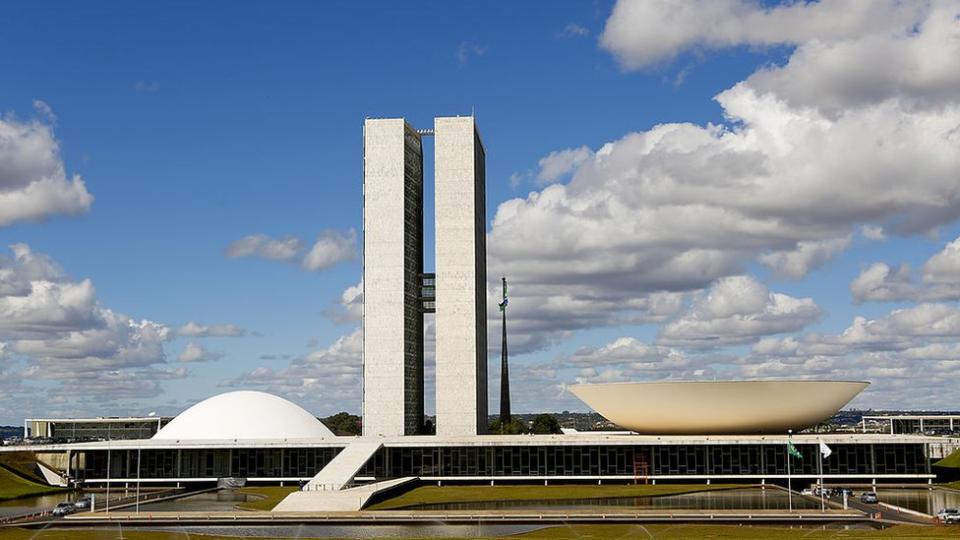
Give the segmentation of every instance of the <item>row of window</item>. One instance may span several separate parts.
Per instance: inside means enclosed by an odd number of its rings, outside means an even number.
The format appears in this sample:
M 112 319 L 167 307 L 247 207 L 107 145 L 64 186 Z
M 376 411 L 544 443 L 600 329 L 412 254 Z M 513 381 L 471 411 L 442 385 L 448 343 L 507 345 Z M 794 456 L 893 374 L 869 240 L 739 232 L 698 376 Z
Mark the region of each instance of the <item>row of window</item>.
M 359 475 L 386 478 L 410 476 L 636 476 L 731 475 L 758 476 L 787 474 L 786 445 L 593 446 L 559 446 L 382 448 L 362 469 Z M 141 478 L 237 477 L 311 477 L 336 456 L 340 448 L 303 448 L 297 449 L 171 450 L 143 450 L 139 455 L 139 474 Z M 824 474 L 929 474 L 930 467 L 922 444 L 835 445 L 829 458 L 820 461 L 817 445 L 796 445 L 803 458 L 791 458 L 789 466 L 793 474 L 815 475 L 822 469 Z M 109 477 L 132 478 L 137 476 L 138 454 L 135 449 L 111 452 Z M 108 451 L 82 452 L 78 474 L 82 478 L 107 478 Z

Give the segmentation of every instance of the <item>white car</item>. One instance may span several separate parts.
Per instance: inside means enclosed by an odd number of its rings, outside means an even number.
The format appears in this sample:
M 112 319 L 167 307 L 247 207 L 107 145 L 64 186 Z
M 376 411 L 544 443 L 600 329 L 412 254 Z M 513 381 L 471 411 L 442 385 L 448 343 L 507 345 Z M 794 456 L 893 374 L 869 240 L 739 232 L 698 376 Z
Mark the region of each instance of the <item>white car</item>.
M 56 505 L 52 512 L 53 516 L 65 516 L 73 513 L 77 510 L 74 504 L 70 502 L 64 502 Z
M 941 521 L 948 524 L 955 524 L 960 523 L 960 509 L 952 508 L 945 508 L 940 510 L 937 514 L 937 518 Z

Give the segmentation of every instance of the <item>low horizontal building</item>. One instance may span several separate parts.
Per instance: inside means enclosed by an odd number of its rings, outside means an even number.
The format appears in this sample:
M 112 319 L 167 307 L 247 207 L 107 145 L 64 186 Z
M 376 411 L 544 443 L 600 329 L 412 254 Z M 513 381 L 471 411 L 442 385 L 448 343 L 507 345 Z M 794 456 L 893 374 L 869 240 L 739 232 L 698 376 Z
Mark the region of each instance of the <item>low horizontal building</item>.
M 866 415 L 861 418 L 862 431 L 867 432 L 868 425 L 876 429 L 893 434 L 929 434 L 946 435 L 960 433 L 960 415 L 950 414 L 899 414 L 895 415 Z
M 148 416 L 146 417 L 107 417 L 85 418 L 34 418 L 24 420 L 24 438 L 29 439 L 45 439 L 57 442 L 105 440 L 125 440 L 150 438 L 174 418 L 165 416 Z
M 935 478 L 931 465 L 960 447 L 960 439 L 914 435 L 867 434 L 735 435 L 639 435 L 634 433 L 578 432 L 561 435 L 533 435 L 337 437 L 313 416 L 287 400 L 260 392 L 229 392 L 201 402 L 183 412 L 151 438 L 6 447 L 0 451 L 29 450 L 62 475 L 64 482 L 87 486 L 143 482 L 155 485 L 212 484 L 228 477 L 249 482 L 335 484 L 337 489 L 359 483 L 409 478 L 432 482 L 547 481 L 608 481 L 786 483 L 787 478 L 852 483 L 928 483 Z M 788 441 L 796 447 L 802 457 L 789 458 Z M 821 460 L 821 442 L 829 446 L 831 455 Z
M 676 482 L 688 481 L 783 482 L 787 477 L 787 436 L 653 436 L 580 433 L 572 435 L 493 435 L 464 438 L 421 436 L 378 439 L 380 445 L 356 474 L 359 482 L 414 476 L 426 481 L 576 481 L 631 480 Z M 53 445 L 31 448 L 43 454 L 47 463 L 58 463 L 71 481 L 84 485 L 136 482 L 165 483 L 214 483 L 223 478 L 243 478 L 250 482 L 296 482 L 309 480 L 350 444 L 369 443 L 367 438 L 336 437 L 329 439 L 177 440 L 151 439 Z M 960 446 L 958 439 L 902 435 L 866 434 L 841 434 L 833 435 L 798 435 L 790 439 L 804 457 L 792 460 L 790 477 L 814 479 L 820 476 L 819 442 L 824 441 L 833 453 L 822 461 L 822 474 L 828 481 L 861 482 L 928 482 L 934 478 L 930 465 Z

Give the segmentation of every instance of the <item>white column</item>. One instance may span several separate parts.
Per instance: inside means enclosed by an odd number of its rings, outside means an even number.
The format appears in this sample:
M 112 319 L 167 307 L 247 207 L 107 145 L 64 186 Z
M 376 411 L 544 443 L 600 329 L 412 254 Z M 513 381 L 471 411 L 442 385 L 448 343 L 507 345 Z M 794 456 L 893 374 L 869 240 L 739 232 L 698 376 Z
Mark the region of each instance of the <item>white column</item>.
M 443 436 L 469 436 L 485 431 L 487 422 L 486 289 L 484 150 L 472 116 L 435 118 L 435 174 L 436 296 L 436 394 L 437 434 Z

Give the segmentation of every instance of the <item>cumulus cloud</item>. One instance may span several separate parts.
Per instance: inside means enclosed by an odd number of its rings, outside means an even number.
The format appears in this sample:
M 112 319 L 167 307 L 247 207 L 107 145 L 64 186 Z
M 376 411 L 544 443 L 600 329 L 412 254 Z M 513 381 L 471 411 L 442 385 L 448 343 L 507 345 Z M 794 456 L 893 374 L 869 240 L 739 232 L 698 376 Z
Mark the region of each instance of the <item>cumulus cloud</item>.
M 578 148 L 551 152 L 550 154 L 540 159 L 538 163 L 539 167 L 539 172 L 537 175 L 537 182 L 543 184 L 553 182 L 570 173 L 578 166 L 594 154 L 586 145 Z
M 355 285 L 347 287 L 342 293 L 335 309 L 328 310 L 326 314 L 335 321 L 340 323 L 360 321 L 362 319 L 363 307 L 363 279 Z
M 473 58 L 478 58 L 484 55 L 487 51 L 489 47 L 469 41 L 463 41 L 458 46 L 455 55 L 460 65 L 465 65 Z
M 875 32 L 892 32 L 905 28 L 922 13 L 922 3 L 900 2 L 847 2 L 840 0 L 788 3 L 768 8 L 749 0 L 655 0 L 640 2 L 622 0 L 617 2 L 601 36 L 601 45 L 615 55 L 625 69 L 637 69 L 670 59 L 683 52 L 698 49 L 717 49 L 747 45 L 751 46 L 794 45 L 816 40 L 838 41 Z
M 919 279 L 916 278 L 908 265 L 902 264 L 892 267 L 888 264 L 879 262 L 868 265 L 851 283 L 850 288 L 855 302 L 876 301 L 936 301 L 960 299 L 960 237 L 949 244 L 941 251 L 930 257 L 921 267 Z
M 772 269 L 780 278 L 801 279 L 848 248 L 856 230 L 872 238 L 927 234 L 960 218 L 960 193 L 955 188 L 960 168 L 960 94 L 930 90 L 941 83 L 957 90 L 947 73 L 957 73 L 957 26 L 952 3 L 796 3 L 766 8 L 750 1 L 676 2 L 618 2 L 600 41 L 628 68 L 648 66 L 686 50 L 791 44 L 788 63 L 765 67 L 715 96 L 726 120 L 721 124 L 666 123 L 629 134 L 598 147 L 561 150 L 544 157 L 540 172 L 551 185 L 498 206 L 487 240 L 490 276 L 506 275 L 519 285 L 515 304 L 546 305 L 561 298 L 569 305 L 598 307 L 562 323 L 531 309 L 528 327 L 545 329 L 555 338 L 575 329 L 615 324 L 625 316 L 643 317 L 641 305 L 650 294 L 692 294 L 725 277 L 741 274 L 756 261 Z M 881 77 L 872 79 L 881 89 L 856 95 L 838 89 L 793 95 L 789 82 L 807 75 L 791 67 L 794 58 L 828 69 L 837 60 L 832 48 L 817 48 L 816 44 L 866 43 L 884 39 L 884 47 L 909 46 L 917 51 L 897 57 L 907 73 L 932 69 L 930 79 L 912 86 Z M 835 69 L 888 71 L 885 65 L 853 54 Z M 606 299 L 627 298 L 619 307 Z
M 760 378 L 781 377 L 867 380 L 874 383 L 857 402 L 857 406 L 892 407 L 908 407 L 942 409 L 945 403 L 953 403 L 960 399 L 960 388 L 951 383 L 953 372 L 960 367 L 960 312 L 952 304 L 924 303 L 909 308 L 899 309 L 877 318 L 856 317 L 846 329 L 837 334 L 811 333 L 795 337 L 763 339 L 754 345 L 750 354 L 737 360 L 735 376 Z
M 222 353 L 213 352 L 209 351 L 199 344 L 195 342 L 189 342 L 178 356 L 178 360 L 182 362 L 203 362 L 217 360 L 223 357 Z
M 336 231 L 327 231 L 323 232 L 303 259 L 302 264 L 303 268 L 310 272 L 323 270 L 342 262 L 355 258 L 356 232 L 352 229 L 346 234 L 342 234 Z
M 332 345 L 297 358 L 285 368 L 259 367 L 224 382 L 223 386 L 245 388 L 256 388 L 287 397 L 307 406 L 316 414 L 327 414 L 343 410 L 359 410 L 362 369 L 361 355 L 362 347 L 362 331 L 358 328 L 339 338 Z
M 302 243 L 298 238 L 288 237 L 280 239 L 274 239 L 264 234 L 257 234 L 243 237 L 229 244 L 225 250 L 225 254 L 230 258 L 245 257 L 257 257 L 276 260 L 288 260 L 297 256 L 303 248 Z
M 304 251 L 304 244 L 300 239 L 293 237 L 276 239 L 264 234 L 250 235 L 237 240 L 228 245 L 224 252 L 226 256 L 233 258 L 244 257 L 254 257 L 298 263 L 304 270 L 313 272 L 323 270 L 342 262 L 352 259 L 356 256 L 356 232 L 352 229 L 344 233 L 331 230 L 322 232 L 309 250 Z
M 60 154 L 60 148 L 50 124 L 37 121 L 21 122 L 11 115 L 0 116 L 0 227 L 23 221 L 38 221 L 58 214 L 71 215 L 87 212 L 94 198 L 87 190 L 83 179 L 78 175 L 68 176 Z M 52 121 L 54 114 L 46 103 L 36 100 L 35 105 L 39 112 Z
M 54 260 L 43 254 L 35 253 L 26 244 L 16 244 L 10 247 L 14 257 L 0 257 L 0 340 L 7 365 L 5 373 L 12 374 L 22 383 L 0 399 L 18 399 L 16 391 L 37 392 L 37 388 L 25 384 L 34 381 L 50 381 L 60 384 L 54 388 L 57 395 L 75 397 L 74 389 L 79 386 L 103 403 L 128 397 L 145 397 L 161 392 L 161 386 L 155 380 L 184 376 L 185 372 L 164 370 L 161 366 L 167 361 L 163 345 L 173 337 L 167 326 L 148 320 L 138 320 L 105 307 L 97 301 L 95 289 L 89 279 L 73 281 Z M 146 377 L 144 382 L 135 383 L 136 377 Z M 112 386 L 104 381 L 119 382 Z
M 568 23 L 558 35 L 560 38 L 579 38 L 588 36 L 590 33 L 589 29 L 581 25 L 574 23 Z
M 193 337 L 241 337 L 247 334 L 246 330 L 238 326 L 232 324 L 210 325 L 205 325 L 190 321 L 175 331 L 178 336 Z
M 686 313 L 662 327 L 657 340 L 662 343 L 686 345 L 696 347 L 724 345 L 751 342 L 765 335 L 797 331 L 819 318 L 821 311 L 812 299 L 791 297 L 783 294 L 770 292 L 763 284 L 748 276 L 733 276 L 718 280 L 707 293 L 698 298 Z
M 776 252 L 760 255 L 759 261 L 770 268 L 779 276 L 794 279 L 800 279 L 804 277 L 812 270 L 822 265 L 828 261 L 836 254 L 846 249 L 850 245 L 851 237 L 847 237 L 818 241 L 799 241 L 793 250 Z

